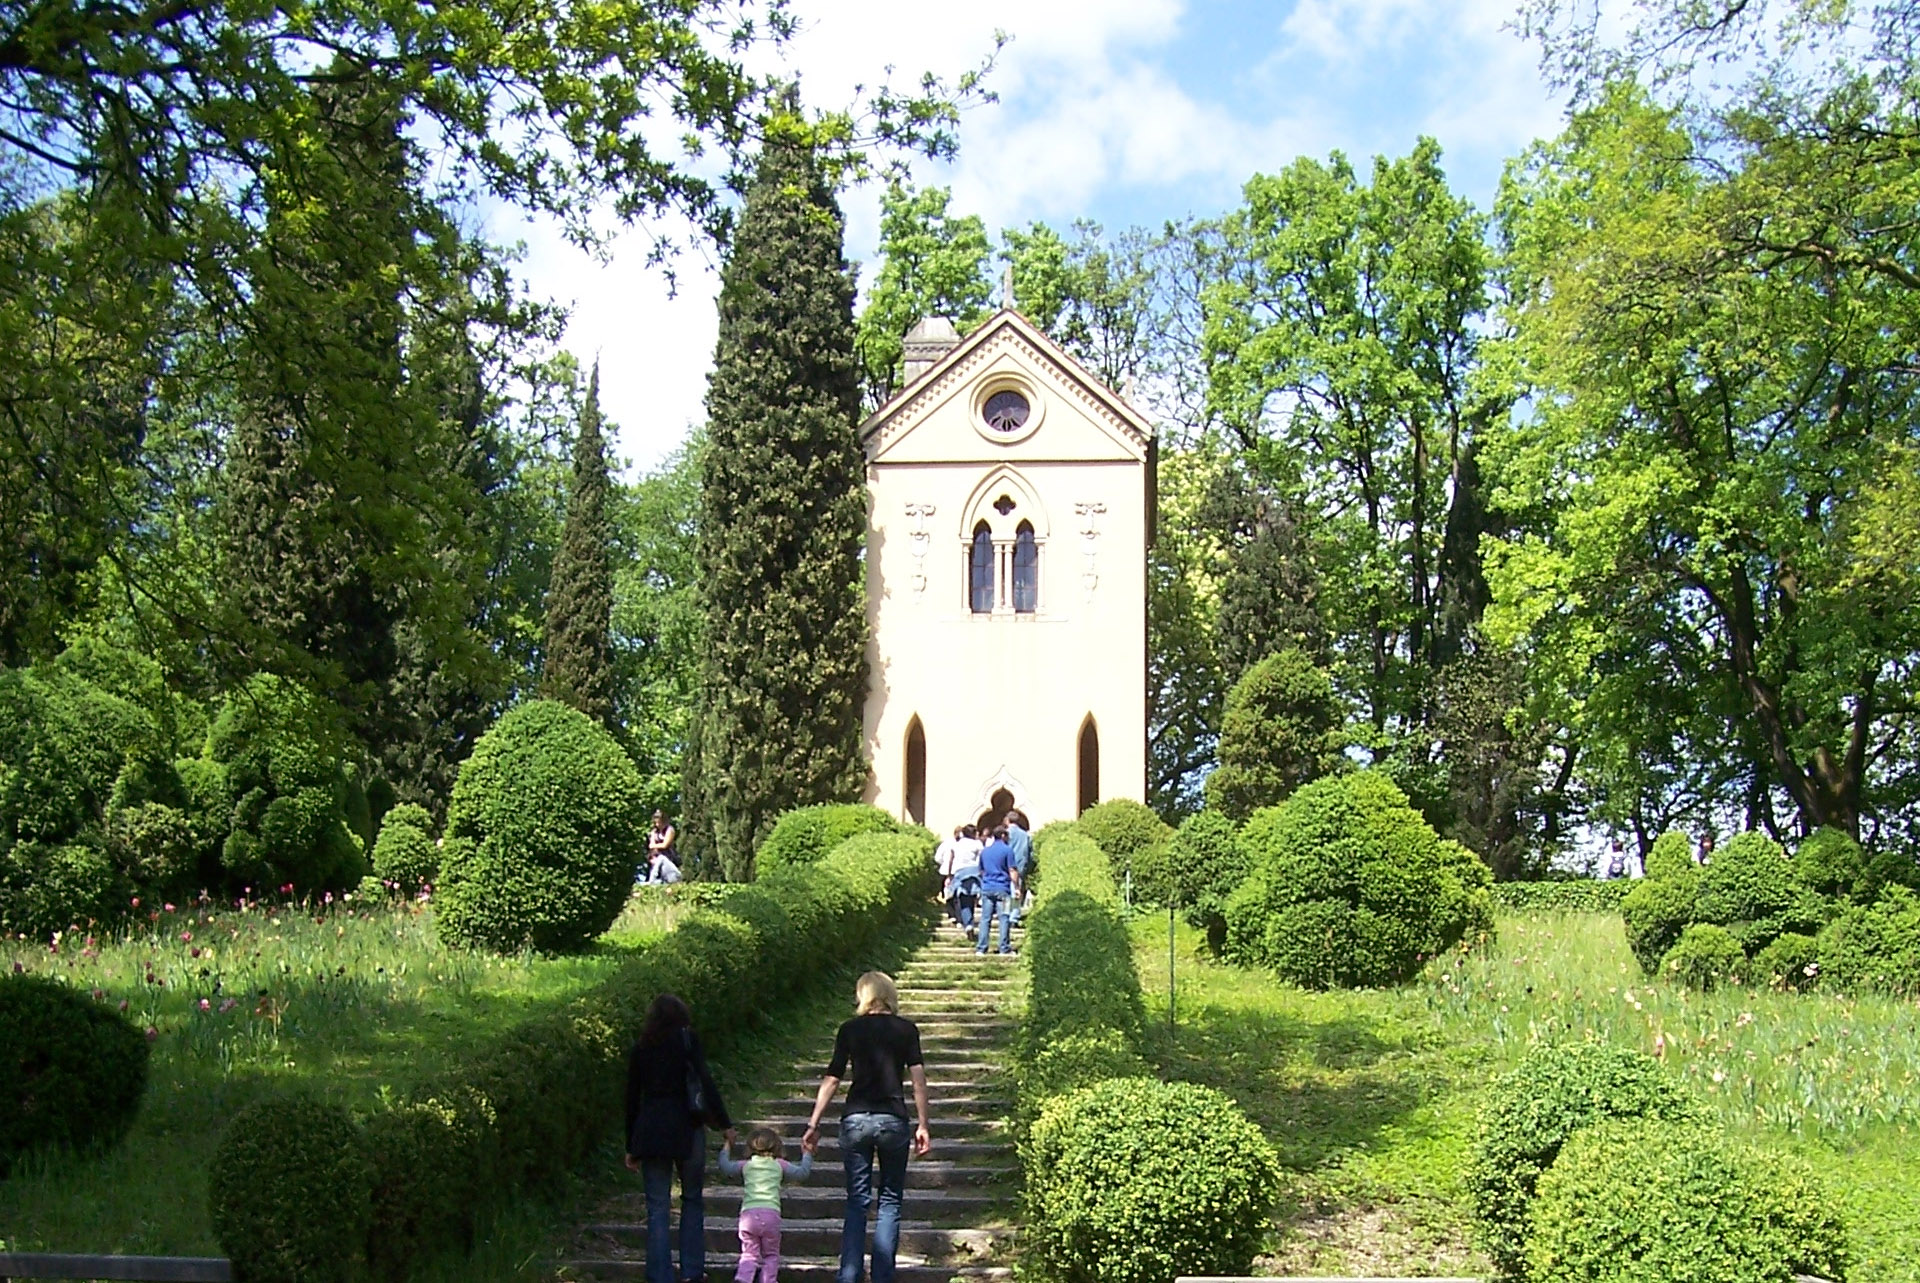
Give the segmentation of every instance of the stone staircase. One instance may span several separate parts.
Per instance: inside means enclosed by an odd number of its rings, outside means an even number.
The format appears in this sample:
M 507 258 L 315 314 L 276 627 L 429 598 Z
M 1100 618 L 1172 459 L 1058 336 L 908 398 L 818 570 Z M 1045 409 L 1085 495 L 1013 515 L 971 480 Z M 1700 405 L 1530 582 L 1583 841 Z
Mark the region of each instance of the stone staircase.
M 1016 1156 L 1005 1126 L 1011 1109 L 1004 1077 L 1013 1022 L 1005 1007 L 1017 975 L 1014 958 L 978 957 L 956 929 L 944 923 L 896 975 L 903 1015 L 919 1024 L 929 1084 L 932 1155 L 909 1162 L 897 1262 L 898 1283 L 995 1283 L 1009 1279 L 1020 1178 Z M 845 1197 L 836 1101 L 825 1116 L 812 1177 L 784 1189 L 781 1283 L 831 1283 L 835 1277 Z M 601 1207 L 601 1221 L 587 1226 L 572 1246 L 566 1275 L 603 1281 L 645 1279 L 645 1205 L 637 1187 Z M 789 1141 L 787 1157 L 797 1160 L 798 1148 L 838 1023 L 820 1029 L 816 1049 L 771 1096 L 732 1111 L 742 1135 L 753 1125 L 775 1126 Z M 708 1278 L 730 1281 L 738 1258 L 737 1220 L 742 1190 L 710 1161 L 705 1193 Z

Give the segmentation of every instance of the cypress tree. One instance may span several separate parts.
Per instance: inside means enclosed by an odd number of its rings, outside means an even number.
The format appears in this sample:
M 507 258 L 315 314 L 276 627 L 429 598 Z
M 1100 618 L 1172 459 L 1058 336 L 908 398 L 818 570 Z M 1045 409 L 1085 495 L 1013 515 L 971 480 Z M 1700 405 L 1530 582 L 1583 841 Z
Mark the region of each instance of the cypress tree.
M 573 466 L 561 542 L 554 560 L 546 606 L 541 693 L 578 709 L 610 729 L 613 725 L 615 680 L 611 649 L 612 573 L 607 507 L 611 485 L 598 406 L 598 366 L 595 362 L 573 452 Z
M 857 799 L 864 781 L 861 705 L 867 672 L 861 554 L 865 529 L 864 468 L 857 437 L 859 386 L 854 340 L 854 279 L 843 253 L 843 215 L 810 147 L 790 134 L 772 138 L 762 151 L 723 270 L 715 366 L 710 383 L 699 524 L 701 599 L 706 625 L 697 762 L 688 777 L 696 793 L 682 800 L 703 831 L 688 834 L 697 855 L 713 854 L 726 878 L 751 878 L 754 850 L 780 812 L 799 805 Z

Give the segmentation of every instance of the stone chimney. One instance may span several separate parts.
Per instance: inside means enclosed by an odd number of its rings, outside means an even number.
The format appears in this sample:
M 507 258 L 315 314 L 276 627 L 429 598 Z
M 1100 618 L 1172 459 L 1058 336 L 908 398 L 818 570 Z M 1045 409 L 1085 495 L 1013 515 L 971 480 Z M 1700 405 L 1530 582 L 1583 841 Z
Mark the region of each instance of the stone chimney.
M 935 316 L 920 320 L 903 338 L 903 383 L 910 386 L 956 347 L 960 341 L 953 322 L 947 318 Z

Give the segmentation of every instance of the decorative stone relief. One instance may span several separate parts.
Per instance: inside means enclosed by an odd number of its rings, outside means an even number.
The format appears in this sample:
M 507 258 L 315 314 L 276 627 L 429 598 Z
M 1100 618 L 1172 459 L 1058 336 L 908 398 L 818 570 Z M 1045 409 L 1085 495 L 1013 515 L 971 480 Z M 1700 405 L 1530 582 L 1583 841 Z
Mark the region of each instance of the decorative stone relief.
M 925 561 L 930 545 L 930 533 L 927 527 L 927 519 L 935 515 L 936 507 L 930 503 L 911 502 L 905 505 L 905 514 L 913 523 L 909 536 L 913 568 L 911 579 L 912 588 L 916 597 L 923 595 L 928 585 L 925 569 Z
M 1075 502 L 1074 509 L 1081 522 L 1083 558 L 1083 586 L 1087 596 L 1091 597 L 1098 585 L 1098 569 L 1097 564 L 1099 531 L 1098 518 L 1106 512 L 1106 504 L 1097 502 Z

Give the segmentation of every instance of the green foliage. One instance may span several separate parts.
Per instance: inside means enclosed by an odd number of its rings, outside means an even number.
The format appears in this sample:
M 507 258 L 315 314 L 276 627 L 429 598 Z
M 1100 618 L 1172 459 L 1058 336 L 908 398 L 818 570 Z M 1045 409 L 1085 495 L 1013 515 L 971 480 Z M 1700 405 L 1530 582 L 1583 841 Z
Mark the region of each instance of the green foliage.
M 1638 1051 L 1591 1042 L 1561 1045 L 1541 1044 L 1530 1049 L 1517 1067 L 1494 1084 L 1480 1115 L 1478 1130 L 1465 1175 L 1480 1240 L 1498 1267 L 1510 1276 L 1520 1274 L 1525 1257 L 1527 1228 L 1536 1187 L 1570 1138 L 1586 1128 L 1608 1119 L 1647 1118 L 1676 1123 L 1702 1119 L 1700 1108 L 1658 1062 Z
M 143 709 L 94 684 L 58 661 L 34 668 L 0 671 L 0 848 L 18 839 L 60 843 L 97 831 L 128 757 L 158 750 L 159 730 Z
M 1687 926 L 1676 942 L 1663 957 L 1660 966 L 1660 975 L 1691 989 L 1707 991 L 1721 985 L 1741 983 L 1747 976 L 1746 954 L 1739 940 L 1725 928 L 1711 923 L 1697 922 Z
M 1769 985 L 1778 989 L 1803 992 L 1814 989 L 1820 981 L 1819 946 L 1816 938 L 1797 932 L 1786 932 L 1755 954 L 1746 971 L 1746 977 L 1751 983 Z
M 1039 1046 L 1031 1057 L 1015 1063 L 1015 1087 L 1021 1110 L 1021 1120 L 1028 1129 L 1046 1103 L 1106 1079 L 1152 1077 L 1151 1071 L 1134 1044 L 1134 1040 L 1119 1029 L 1101 1026 L 1082 1032 L 1064 1033 Z
M 367 871 L 364 847 L 349 825 L 349 799 L 358 782 L 351 741 L 343 728 L 340 711 L 291 681 L 263 673 L 229 696 L 209 733 L 206 756 L 223 767 L 232 823 L 219 857 L 230 878 L 261 889 L 291 885 L 300 892 L 351 888 Z
M 186 810 L 155 802 L 114 809 L 108 816 L 105 836 L 111 861 L 143 895 L 163 897 L 183 897 L 196 886 L 201 870 L 201 858 L 205 845 Z
M 613 605 L 613 574 L 608 513 L 611 484 L 599 409 L 599 368 L 596 360 L 573 448 L 573 466 L 561 543 L 554 560 L 546 607 L 542 670 L 542 695 L 575 708 L 611 730 L 615 714 L 615 679 L 610 634 Z
M 131 1125 L 145 1089 L 149 1055 L 146 1039 L 123 1015 L 63 984 L 32 975 L 0 975 L 0 1178 L 19 1156 L 52 1145 L 94 1150 L 117 1144 Z
M 1238 826 L 1227 815 L 1215 810 L 1205 810 L 1183 820 L 1170 845 L 1168 858 L 1182 893 L 1181 902 L 1187 922 L 1206 933 L 1209 946 L 1217 954 L 1224 948 L 1226 929 L 1225 907 L 1229 897 L 1244 879 L 1250 866 L 1247 849 L 1240 840 Z
M 1920 895 L 1903 887 L 1889 888 L 1874 905 L 1849 907 L 1819 932 L 1818 943 L 1821 986 L 1847 992 L 1875 990 L 1904 995 L 1920 994 Z
M 1640 882 L 1623 878 L 1605 880 L 1572 878 L 1531 881 L 1495 882 L 1490 890 L 1494 903 L 1502 909 L 1528 911 L 1598 912 L 1618 911 L 1625 897 Z
M 796 808 L 781 815 L 756 855 L 756 869 L 762 873 L 785 867 L 814 864 L 849 838 L 862 832 L 898 832 L 901 826 L 891 816 L 875 807 L 861 803 L 835 803 Z
M 1644 873 L 1649 878 L 1683 878 L 1699 868 L 1693 859 L 1691 839 L 1683 831 L 1666 831 L 1657 837 L 1646 856 Z
M 438 881 L 440 853 L 432 834 L 432 816 L 424 807 L 411 803 L 401 803 L 389 810 L 383 818 L 373 857 L 374 876 L 400 894 L 411 895 Z
M 1104 1081 L 1049 1103 L 1035 1123 L 1028 1149 L 1027 1236 L 1045 1272 L 1063 1283 L 1159 1283 L 1178 1275 L 1244 1275 L 1260 1250 L 1280 1187 L 1279 1163 L 1264 1136 L 1223 1093 L 1195 1084 L 1130 1078 Z
M 1172 857 L 1172 841 L 1170 837 L 1145 847 L 1132 856 L 1129 869 L 1131 896 L 1134 905 L 1146 908 L 1166 908 L 1178 904 L 1183 893 Z
M 1130 1044 L 1138 1038 L 1144 1018 L 1144 1006 L 1107 854 L 1081 831 L 1057 833 L 1049 826 L 1038 867 L 1035 904 L 1027 919 L 1026 952 L 1031 978 L 1027 1013 L 1021 1029 L 1022 1052 L 1029 1061 L 1053 1041 L 1068 1034 L 1116 1031 Z
M 1695 916 L 1700 870 L 1689 862 L 1671 876 L 1655 876 L 1650 868 L 1646 877 L 1638 881 L 1621 901 L 1621 908 L 1629 944 L 1647 976 L 1656 975 L 1661 960 Z
M 1819 926 L 1820 906 L 1805 896 L 1781 847 L 1763 834 L 1742 831 L 1717 850 L 1700 875 L 1694 909 L 1695 921 L 1725 926 L 1748 952 L 1757 951 L 1784 931 Z
M 371 1223 L 373 1166 L 358 1124 L 346 1110 L 311 1097 L 281 1096 L 250 1105 L 230 1121 L 208 1177 L 215 1233 L 239 1280 L 272 1280 L 276 1283 L 343 1283 L 356 1277 Z
M 105 848 L 96 841 L 50 843 L 30 840 L 17 842 L 0 858 L 0 931 L 42 938 L 74 926 L 107 925 L 125 917 L 131 896 L 131 887 L 114 866 Z
M 1084 811 L 1076 822 L 1080 834 L 1098 845 L 1113 862 L 1116 876 L 1125 875 L 1135 854 L 1168 839 L 1172 832 L 1158 816 L 1142 803 L 1131 799 L 1117 798 L 1100 802 Z
M 1898 851 L 1886 849 L 1870 854 L 1846 832 L 1825 826 L 1804 839 L 1796 849 L 1792 861 L 1793 874 L 1802 885 L 1820 896 L 1861 905 L 1873 903 L 1888 885 L 1914 886 L 1917 880 L 1914 859 Z
M 802 985 L 805 976 L 865 957 L 882 933 L 922 913 L 934 882 L 928 843 L 912 834 L 865 834 L 813 866 L 776 871 L 752 885 L 731 888 L 721 903 L 692 910 L 674 931 L 585 994 L 520 1024 L 445 1070 L 388 1097 L 364 1124 L 373 1195 L 370 1258 L 383 1277 L 405 1278 L 423 1254 L 467 1243 L 477 1217 L 532 1189 L 544 1189 L 596 1148 L 615 1122 L 626 1055 L 650 1001 L 661 991 L 682 995 L 703 1029 L 744 1025 Z M 229 1226 L 258 1223 L 248 1242 L 262 1258 L 292 1257 L 342 1232 L 335 1207 L 321 1200 L 280 1198 L 270 1218 L 257 1209 L 250 1189 L 268 1184 L 282 1159 L 260 1132 L 233 1128 L 223 1142 L 214 1189 L 216 1221 L 226 1244 Z M 572 723 L 605 735 L 580 713 L 541 702 L 524 708 L 554 710 Z M 259 1107 L 270 1120 L 283 1102 L 272 1098 Z
M 462 769 L 450 802 L 436 903 L 441 937 L 453 943 L 507 952 L 528 946 L 547 953 L 578 950 L 603 932 L 615 919 L 630 892 L 634 869 L 644 861 L 648 817 L 632 762 L 606 730 L 578 711 L 554 701 L 535 700 L 511 710 L 480 741 Z
M 1329 675 L 1300 650 L 1288 649 L 1260 660 L 1244 673 L 1227 694 L 1219 747 L 1219 766 L 1206 780 L 1208 804 L 1238 822 L 1257 809 L 1281 802 L 1299 786 L 1343 767 L 1344 713 Z
M 1574 1135 L 1538 1184 L 1526 1253 L 1528 1277 L 1546 1283 L 1691 1283 L 1696 1280 L 1739 1280 L 1743 1283 L 1791 1283 L 1798 1274 L 1844 1280 L 1852 1255 L 1845 1226 L 1826 1191 L 1799 1160 L 1729 1142 L 1710 1130 L 1640 1118 L 1599 1123 Z
M 1243 964 L 1269 966 L 1292 981 L 1310 987 L 1392 985 L 1410 979 L 1424 962 L 1465 939 L 1492 931 L 1490 873 L 1473 854 L 1434 833 L 1398 788 L 1378 771 L 1328 777 L 1300 788 L 1284 806 L 1255 814 L 1243 833 L 1254 869 L 1226 906 L 1228 956 Z
M 903 337 L 919 320 L 937 316 L 949 319 L 963 336 L 985 319 L 992 289 L 988 271 L 991 249 L 985 226 L 980 217 L 949 215 L 950 188 L 913 189 L 896 180 L 882 194 L 878 269 L 858 321 L 856 344 L 867 403 L 877 408 L 900 386 Z
M 857 796 L 865 778 L 861 718 L 867 678 L 862 574 L 866 532 L 865 465 L 857 437 L 860 402 L 852 313 L 855 281 L 843 254 L 843 219 L 818 157 L 804 145 L 776 136 L 762 150 L 722 272 L 718 336 L 708 395 L 708 443 L 703 451 L 698 545 L 704 636 L 698 728 L 690 737 L 682 838 L 697 859 L 712 853 L 728 881 L 750 880 L 755 851 L 784 810 Z

